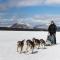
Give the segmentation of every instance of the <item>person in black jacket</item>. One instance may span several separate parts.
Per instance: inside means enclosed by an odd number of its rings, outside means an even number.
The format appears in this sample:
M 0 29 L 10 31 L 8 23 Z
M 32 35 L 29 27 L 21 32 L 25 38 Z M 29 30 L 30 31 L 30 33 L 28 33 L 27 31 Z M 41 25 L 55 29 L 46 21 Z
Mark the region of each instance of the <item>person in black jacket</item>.
M 54 44 L 56 44 L 56 33 L 57 27 L 53 21 L 51 21 L 51 23 L 48 28 L 48 31 L 52 37 L 53 34 L 54 38 Z

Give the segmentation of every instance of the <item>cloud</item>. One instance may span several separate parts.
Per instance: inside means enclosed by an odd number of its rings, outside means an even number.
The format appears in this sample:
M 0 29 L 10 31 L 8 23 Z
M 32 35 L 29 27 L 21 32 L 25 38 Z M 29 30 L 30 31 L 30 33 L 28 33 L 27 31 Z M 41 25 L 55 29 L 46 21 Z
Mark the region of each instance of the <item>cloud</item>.
M 60 4 L 60 0 L 9 0 L 8 5 L 11 7 L 16 6 L 14 7 L 18 7 L 31 6 L 36 6 L 39 5 L 37 6 L 42 5 L 49 5 L 53 4 L 51 5 Z
M 44 4 L 45 0 L 6 0 L 8 1 L 4 3 L 4 2 L 0 4 L 0 10 L 3 10 L 14 7 L 20 7 L 29 6 L 33 6 L 40 5 Z
M 58 25 L 56 26 L 60 26 L 60 15 L 55 15 L 57 16 L 53 15 L 37 15 L 39 14 L 28 17 L 26 17 L 22 16 L 24 17 L 13 16 L 10 18 L 3 18 L 3 16 L 0 16 L 0 23 L 2 23 L 6 24 L 4 23 L 8 24 L 12 24 L 17 22 L 20 23 L 28 23 L 34 26 L 35 25 L 49 25 L 51 20 L 52 20 Z
M 5 4 L 4 2 L 2 3 L 0 3 L 0 11 L 6 10 L 6 9 L 14 7 L 23 7 L 30 6 L 34 6 L 47 5 L 53 5 L 60 4 L 60 0 L 6 0 Z
M 60 4 L 60 0 L 45 0 L 47 1 L 44 3 L 49 4 L 51 5 L 52 4 Z
M 0 11 L 6 10 L 8 7 L 9 6 L 5 3 L 1 3 L 3 4 L 0 4 Z
M 24 0 L 20 2 L 16 5 L 19 6 L 32 6 L 39 5 L 43 4 L 45 0 Z

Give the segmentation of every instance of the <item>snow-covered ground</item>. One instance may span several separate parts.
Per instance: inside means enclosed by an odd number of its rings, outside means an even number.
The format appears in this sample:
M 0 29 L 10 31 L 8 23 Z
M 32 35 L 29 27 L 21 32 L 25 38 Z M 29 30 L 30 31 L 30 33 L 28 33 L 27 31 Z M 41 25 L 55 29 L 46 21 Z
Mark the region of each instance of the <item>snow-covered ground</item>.
M 42 31 L 0 31 L 0 60 L 60 60 L 60 32 L 57 32 L 56 36 L 57 40 L 57 45 L 46 47 L 46 49 L 36 49 L 36 52 L 33 54 L 28 54 L 30 55 L 24 54 L 25 53 L 20 54 L 16 52 L 16 42 L 19 40 L 27 39 L 25 40 L 29 39 L 33 39 L 31 38 L 35 37 L 39 39 L 43 38 L 45 41 L 47 38 L 48 32 Z

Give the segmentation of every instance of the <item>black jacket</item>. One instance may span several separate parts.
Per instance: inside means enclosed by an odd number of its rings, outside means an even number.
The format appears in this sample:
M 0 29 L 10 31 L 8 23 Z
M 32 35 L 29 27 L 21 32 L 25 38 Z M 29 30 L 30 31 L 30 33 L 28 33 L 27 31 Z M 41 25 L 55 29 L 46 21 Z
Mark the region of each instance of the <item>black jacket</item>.
M 55 24 L 50 24 L 49 28 L 48 26 L 48 31 L 50 34 L 51 35 L 56 33 L 57 28 Z

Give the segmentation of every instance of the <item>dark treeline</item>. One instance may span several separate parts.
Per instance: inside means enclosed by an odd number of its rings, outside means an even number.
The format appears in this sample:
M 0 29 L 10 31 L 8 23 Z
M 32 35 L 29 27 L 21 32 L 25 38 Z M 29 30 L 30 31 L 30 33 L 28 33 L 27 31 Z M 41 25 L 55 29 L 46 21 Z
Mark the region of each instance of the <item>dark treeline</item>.
M 4 30 L 13 31 L 47 31 L 47 29 L 28 29 L 18 28 L 14 28 L 4 27 L 0 27 L 0 30 Z
M 20 28 L 16 28 L 4 27 L 0 27 L 0 32 L 1 30 L 10 31 L 47 31 L 47 29 L 26 29 Z M 60 31 L 60 28 L 57 28 L 57 31 Z

